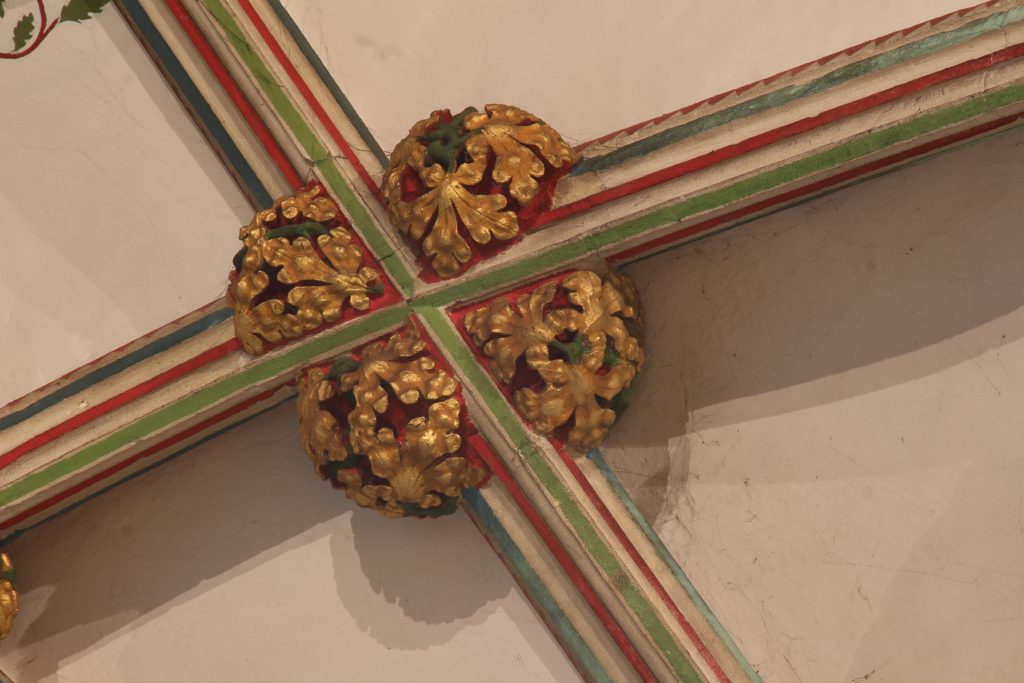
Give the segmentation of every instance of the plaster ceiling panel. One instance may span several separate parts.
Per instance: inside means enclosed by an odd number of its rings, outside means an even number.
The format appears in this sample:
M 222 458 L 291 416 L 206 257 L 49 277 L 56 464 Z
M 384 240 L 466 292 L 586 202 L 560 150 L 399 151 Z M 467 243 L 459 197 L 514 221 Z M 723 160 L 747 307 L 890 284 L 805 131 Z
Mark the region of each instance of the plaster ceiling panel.
M 1024 532 L 1021 497 L 1024 387 L 1024 233 L 1019 229 L 1024 200 L 1015 183 L 1024 173 L 1024 131 L 1019 129 L 634 264 L 625 270 L 636 279 L 647 314 L 649 366 L 636 387 L 636 399 L 602 449 L 695 585 L 766 681 L 1018 681 L 1023 668 Z
M 18 59 L 0 61 L 0 150 L 0 234 L 5 239 L 0 277 L 0 347 L 5 355 L 0 404 L 19 396 L 222 295 L 230 256 L 236 248 L 236 228 L 252 216 L 247 202 L 112 4 L 82 23 L 60 22 L 34 51 Z M 13 27 L 36 7 L 34 2 L 7 2 L 0 26 L 0 50 L 11 50 Z M 50 16 L 58 16 L 62 3 L 51 3 Z
M 282 2 L 385 151 L 389 152 L 412 124 L 439 107 L 456 111 L 496 101 L 520 106 L 545 119 L 571 143 L 581 143 L 857 44 L 964 7 L 965 0 L 866 0 L 859 2 L 780 0 L 771 3 L 734 0 L 715 2 L 664 0 L 642 3 L 526 0 L 509 5 L 456 0 L 440 3 L 332 2 L 328 0 L 286 0 Z

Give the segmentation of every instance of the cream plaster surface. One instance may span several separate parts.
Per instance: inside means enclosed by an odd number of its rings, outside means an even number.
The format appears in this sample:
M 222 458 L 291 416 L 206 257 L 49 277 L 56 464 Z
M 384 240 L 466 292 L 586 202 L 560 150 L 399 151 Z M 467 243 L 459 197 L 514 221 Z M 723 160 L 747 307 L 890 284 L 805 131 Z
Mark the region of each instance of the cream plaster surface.
M 294 402 L 289 402 L 27 533 L 5 549 L 16 559 L 23 607 L 10 637 L 0 645 L 0 668 L 19 682 L 116 683 L 202 681 L 337 681 L 566 682 L 580 679 L 491 549 L 463 512 L 438 520 L 389 520 L 357 507 L 315 475 L 295 432 Z
M 1024 291 L 1024 193 L 1024 131 L 1018 130 L 761 219 L 726 233 L 629 265 L 647 309 L 649 364 L 637 387 L 637 398 L 603 449 L 697 588 L 768 683 L 1018 682 L 1024 670 Z
M 0 144 L 5 160 L 0 166 L 0 234 L 4 239 L 3 266 L 0 271 L 0 348 L 4 353 L 0 405 L 221 296 L 240 225 L 251 218 L 251 208 L 112 4 L 82 24 L 60 23 L 36 51 L 19 60 L 0 62 Z M 3 27 L 31 8 L 31 3 L 8 3 Z
M 496 102 L 518 105 L 545 119 L 571 143 L 584 142 L 849 47 L 971 5 L 967 0 L 862 0 L 858 2 L 799 0 L 700 2 L 696 0 L 660 0 L 636 3 L 607 0 L 526 0 L 509 5 L 457 0 L 424 3 L 312 0 L 282 0 L 289 12 L 387 154 L 415 122 L 438 108 L 453 110 Z

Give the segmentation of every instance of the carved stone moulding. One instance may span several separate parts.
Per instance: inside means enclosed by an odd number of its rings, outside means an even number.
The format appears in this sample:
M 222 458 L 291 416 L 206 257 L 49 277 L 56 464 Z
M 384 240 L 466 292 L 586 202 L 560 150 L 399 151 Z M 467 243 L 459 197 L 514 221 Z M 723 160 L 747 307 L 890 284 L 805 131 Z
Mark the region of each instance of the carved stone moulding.
M 467 337 L 476 348 L 480 358 L 517 407 L 527 422 L 537 431 L 582 452 L 598 445 L 632 398 L 633 382 L 644 364 L 642 311 L 633 281 L 613 269 L 603 277 L 592 271 L 574 271 L 498 297 L 485 305 L 474 306 L 457 313 Z
M 302 443 L 318 474 L 358 504 L 390 517 L 415 516 L 437 516 L 453 512 L 463 489 L 483 485 L 489 470 L 469 443 L 476 431 L 465 410 L 458 381 L 446 370 L 438 366 L 436 351 L 429 347 L 412 324 L 382 340 L 376 341 L 327 365 L 307 369 L 300 380 L 297 406 Z
M 380 297 L 388 286 L 371 262 L 337 205 L 320 184 L 313 182 L 293 194 L 278 199 L 272 207 L 258 212 L 249 224 L 241 228 L 239 237 L 244 244 L 234 258 L 234 270 L 230 273 L 227 300 L 234 310 L 234 329 L 245 350 L 252 354 L 260 354 L 284 340 L 303 336 L 370 307 L 372 298 Z
M 570 170 L 576 155 L 558 133 L 532 114 L 511 105 L 490 104 L 483 113 L 471 107 L 454 116 L 447 110 L 434 111 L 429 118 L 417 122 L 394 150 L 381 187 L 394 225 L 417 245 L 436 277 L 451 278 L 463 272 L 470 264 L 507 246 L 529 228 L 538 215 L 550 208 L 557 180 Z
M 0 639 L 6 638 L 10 632 L 15 618 L 19 611 L 19 597 L 14 585 L 15 575 L 13 564 L 6 553 L 0 553 Z

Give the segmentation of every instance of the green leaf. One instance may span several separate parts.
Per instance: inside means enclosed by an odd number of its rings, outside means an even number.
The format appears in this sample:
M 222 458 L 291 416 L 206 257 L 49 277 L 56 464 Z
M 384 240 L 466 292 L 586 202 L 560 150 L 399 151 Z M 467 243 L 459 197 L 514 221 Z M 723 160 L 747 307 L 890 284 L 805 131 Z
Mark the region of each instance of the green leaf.
M 29 40 L 34 32 L 34 16 L 31 14 L 27 14 L 20 19 L 15 26 L 13 34 L 14 46 L 15 51 L 21 50 L 28 44 Z
M 79 22 L 84 21 L 94 14 L 99 13 L 110 0 L 72 0 L 62 9 L 59 20 L 61 22 L 69 22 L 67 21 Z
M 5 14 L 3 6 L 5 0 L 0 0 L 0 18 L 2 18 Z

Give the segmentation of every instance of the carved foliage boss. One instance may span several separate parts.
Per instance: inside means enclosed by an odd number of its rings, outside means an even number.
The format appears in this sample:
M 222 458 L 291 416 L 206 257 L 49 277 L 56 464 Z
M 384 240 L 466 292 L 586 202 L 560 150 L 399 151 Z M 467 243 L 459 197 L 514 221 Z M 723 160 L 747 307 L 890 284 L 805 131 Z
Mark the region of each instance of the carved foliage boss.
M 380 295 L 383 291 L 379 273 L 366 265 L 367 259 L 338 208 L 320 185 L 313 183 L 292 195 L 279 199 L 271 208 L 258 212 L 252 222 L 239 230 L 243 247 L 235 257 L 227 297 L 233 308 L 236 334 L 248 353 L 258 354 L 287 338 L 296 338 L 340 319 L 346 308 L 362 311 L 369 307 L 371 297 Z
M 479 349 L 496 379 L 512 391 L 515 403 L 529 423 L 540 433 L 565 432 L 564 439 L 571 446 L 582 451 L 597 445 L 631 398 L 632 383 L 644 363 L 641 312 L 634 283 L 625 276 L 611 270 L 603 279 L 592 271 L 577 271 L 512 297 L 500 297 L 488 305 L 471 310 L 462 321 L 466 330 Z
M 575 154 L 555 131 L 530 113 L 512 106 L 491 104 L 482 113 L 471 107 L 454 116 L 447 110 L 434 111 L 429 118 L 417 122 L 392 153 L 382 188 L 394 225 L 420 245 L 436 274 L 445 278 L 457 276 L 479 250 L 493 245 L 492 240 L 506 242 L 518 236 L 525 222 L 550 207 L 556 181 L 570 169 Z
M 330 366 L 307 369 L 299 384 L 298 410 L 303 445 L 319 475 L 345 491 L 353 501 L 392 518 L 409 515 L 430 516 L 452 512 L 463 488 L 479 486 L 486 477 L 485 467 L 463 445 L 468 419 L 463 417 L 458 383 L 446 370 L 438 368 L 415 328 L 410 326 L 384 340 L 369 344 L 356 353 L 340 357 Z

